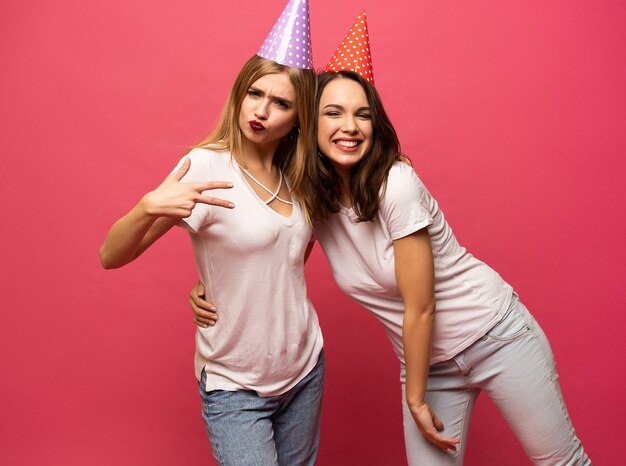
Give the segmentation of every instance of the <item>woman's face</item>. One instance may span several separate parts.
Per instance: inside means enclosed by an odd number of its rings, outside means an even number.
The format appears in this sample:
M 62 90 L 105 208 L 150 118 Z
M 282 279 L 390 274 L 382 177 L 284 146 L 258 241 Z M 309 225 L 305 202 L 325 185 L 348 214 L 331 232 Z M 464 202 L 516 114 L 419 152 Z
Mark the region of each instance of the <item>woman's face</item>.
M 243 100 L 239 115 L 239 125 L 246 139 L 254 143 L 261 144 L 278 143 L 292 128 L 296 123 L 298 114 L 295 90 L 287 72 L 266 75 L 253 82 Z
M 373 133 L 370 109 L 365 92 L 359 83 L 349 79 L 337 78 L 327 84 L 321 96 L 319 105 L 317 138 L 319 150 L 328 158 L 337 171 L 351 171 L 355 164 L 359 162 L 371 147 Z

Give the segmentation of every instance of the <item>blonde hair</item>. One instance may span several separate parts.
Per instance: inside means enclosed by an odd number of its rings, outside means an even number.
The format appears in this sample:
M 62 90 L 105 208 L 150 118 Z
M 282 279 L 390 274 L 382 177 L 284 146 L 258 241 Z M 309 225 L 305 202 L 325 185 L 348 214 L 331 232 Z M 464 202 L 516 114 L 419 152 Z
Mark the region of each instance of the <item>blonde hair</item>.
M 242 142 L 243 134 L 238 122 L 239 115 L 242 103 L 251 85 L 265 75 L 287 72 L 294 87 L 296 95 L 296 103 L 299 127 L 294 127 L 290 133 L 282 139 L 274 155 L 274 162 L 283 169 L 288 177 L 301 174 L 305 162 L 309 144 L 307 134 L 312 121 L 316 84 L 316 76 L 314 70 L 304 70 L 285 66 L 264 58 L 254 55 L 246 62 L 236 78 L 216 127 L 207 137 L 194 146 L 194 148 L 206 148 L 214 150 L 228 150 L 239 164 L 245 166 L 242 151 Z

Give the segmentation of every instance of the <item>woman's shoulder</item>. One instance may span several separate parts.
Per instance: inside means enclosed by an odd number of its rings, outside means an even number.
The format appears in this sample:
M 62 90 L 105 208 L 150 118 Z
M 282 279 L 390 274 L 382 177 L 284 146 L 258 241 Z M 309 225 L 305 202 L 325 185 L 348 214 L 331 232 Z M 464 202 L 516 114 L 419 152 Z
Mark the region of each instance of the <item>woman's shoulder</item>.
M 230 152 L 226 150 L 219 150 L 213 149 L 209 147 L 195 147 L 190 150 L 185 156 L 192 159 L 205 160 L 209 157 L 216 157 L 219 159 L 230 159 Z
M 233 169 L 232 159 L 229 151 L 212 150 L 208 148 L 194 148 L 182 157 L 177 167 L 178 168 L 184 159 L 189 159 L 191 163 L 185 178 L 188 182 L 197 181 L 203 181 L 207 179 L 208 173 L 211 176 L 224 177 L 231 173 Z
M 204 167 L 214 169 L 220 167 L 224 167 L 232 165 L 232 158 L 230 152 L 226 150 L 214 150 L 210 148 L 192 148 L 184 157 L 189 158 L 191 162 L 191 167 Z
M 423 183 L 412 166 L 403 162 L 397 161 L 392 166 L 389 171 L 387 179 L 387 192 L 397 193 L 400 194 L 407 190 L 416 189 L 420 189 L 423 187 Z
M 413 229 L 417 224 L 421 229 L 429 223 L 429 206 L 427 190 L 415 172 L 412 166 L 402 162 L 395 162 L 389 171 L 385 193 L 380 206 L 380 219 L 390 233 L 392 238 L 396 239 L 417 230 Z

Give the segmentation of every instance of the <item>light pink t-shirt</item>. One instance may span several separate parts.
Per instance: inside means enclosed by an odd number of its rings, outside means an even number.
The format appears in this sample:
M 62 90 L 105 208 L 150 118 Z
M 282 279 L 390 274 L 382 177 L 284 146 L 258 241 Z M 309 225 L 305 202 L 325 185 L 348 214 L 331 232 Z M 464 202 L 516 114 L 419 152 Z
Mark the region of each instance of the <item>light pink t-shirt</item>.
M 304 274 L 304 255 L 312 230 L 305 222 L 298 203 L 294 202 L 292 216 L 284 217 L 263 203 L 257 196 L 244 178 L 239 167 L 228 152 L 215 152 L 195 148 L 187 155 L 192 163 L 182 182 L 231 181 L 235 187 L 227 190 L 211 190 L 205 194 L 233 201 L 235 208 L 229 209 L 198 203 L 190 216 L 180 223 L 190 232 L 199 276 L 205 284 L 207 300 L 215 304 L 219 313 L 219 319 L 214 327 L 196 329 L 195 371 L 198 380 L 204 368 L 206 375 L 206 390 L 254 390 L 261 396 L 273 396 L 286 392 L 304 378 L 316 364 L 323 342 L 317 316 L 307 296 Z
M 382 323 L 398 357 L 404 363 L 402 332 L 404 309 L 402 298 L 398 290 L 395 273 L 393 241 L 424 228 L 428 229 L 434 258 L 436 307 L 431 352 L 431 364 L 450 359 L 482 336 L 502 318 L 509 305 L 513 290 L 495 271 L 474 257 L 459 245 L 436 202 L 410 166 L 397 162 L 390 170 L 386 192 L 376 218 L 369 222 L 356 222 L 356 216 L 352 209 L 343 208 L 325 222 L 315 225 L 315 235 L 322 247 L 331 266 L 337 284 L 343 291 L 374 314 Z

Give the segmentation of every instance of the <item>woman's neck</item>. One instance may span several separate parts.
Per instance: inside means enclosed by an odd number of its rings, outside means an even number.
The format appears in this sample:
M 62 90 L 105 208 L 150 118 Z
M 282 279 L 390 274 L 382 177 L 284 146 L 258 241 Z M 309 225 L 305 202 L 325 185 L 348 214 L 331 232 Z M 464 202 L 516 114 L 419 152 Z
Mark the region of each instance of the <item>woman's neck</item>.
M 266 144 L 255 144 L 244 138 L 242 142 L 242 152 L 241 156 L 242 160 L 246 166 L 253 170 L 271 170 L 273 166 L 274 155 L 279 143 L 279 141 Z
M 350 181 L 351 171 L 337 170 L 337 174 L 341 177 L 341 190 L 340 197 L 339 201 L 343 206 L 348 208 L 352 207 L 352 200 L 350 190 Z

